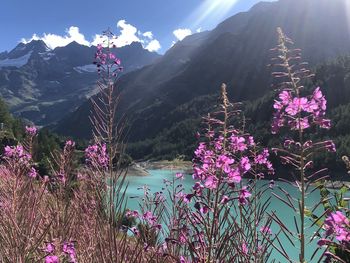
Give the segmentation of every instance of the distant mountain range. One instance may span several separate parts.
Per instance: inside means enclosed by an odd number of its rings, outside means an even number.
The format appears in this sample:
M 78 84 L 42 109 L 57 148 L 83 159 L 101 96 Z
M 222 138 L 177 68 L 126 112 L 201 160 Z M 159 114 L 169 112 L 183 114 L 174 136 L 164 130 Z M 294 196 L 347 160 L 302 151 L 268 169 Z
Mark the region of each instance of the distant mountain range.
M 277 45 L 276 27 L 282 27 L 285 33 L 293 39 L 296 47 L 303 49 L 303 57 L 317 73 L 313 84 L 320 84 L 329 99 L 329 110 L 337 122 L 331 133 L 340 145 L 339 155 L 350 153 L 350 135 L 347 131 L 350 127 L 347 123 L 350 118 L 350 59 L 326 64 L 340 56 L 350 54 L 350 20 L 347 9 L 349 0 L 281 0 L 277 2 L 260 2 L 248 11 L 237 14 L 224 21 L 213 30 L 194 34 L 177 43 L 162 56 L 144 51 L 138 43 L 122 48 L 117 53 L 128 72 L 119 78 L 118 85 L 122 93 L 118 115 L 127 114 L 129 129 L 129 152 L 135 159 L 170 158 L 183 154 L 190 158 L 195 142 L 194 132 L 199 128 L 201 117 L 217 105 L 221 83 L 227 83 L 230 100 L 245 102 L 247 115 L 251 121 L 247 126 L 266 145 L 274 145 L 275 141 L 269 131 L 273 98 L 271 84 L 271 69 L 267 67 L 271 58 L 270 49 Z M 76 45 L 76 43 L 50 51 L 42 44 L 33 41 L 32 46 L 42 46 L 35 51 L 30 48 L 25 52 L 21 51 L 24 45 L 19 45 L 16 56 L 5 53 L 0 53 L 0 92 L 10 103 L 14 112 L 40 124 L 49 124 L 52 129 L 60 134 L 80 138 L 90 138 L 91 128 L 88 118 L 91 110 L 91 103 L 85 99 L 93 94 L 96 74 L 89 72 L 93 49 Z M 21 66 L 26 60 L 26 56 L 30 56 L 26 65 L 16 68 L 16 63 Z M 123 57 L 123 50 L 134 50 L 129 52 Z M 8 69 L 9 60 L 14 65 Z M 320 133 L 319 136 L 328 136 Z
M 130 131 L 130 138 L 131 142 L 155 138 L 165 133 L 180 122 L 193 118 L 196 118 L 210 110 L 203 103 L 202 99 L 213 95 L 217 96 L 222 81 L 228 84 L 230 97 L 234 100 L 255 100 L 266 94 L 271 88 L 270 69 L 266 68 L 270 61 L 271 54 L 270 49 L 276 46 L 277 40 L 276 27 L 282 27 L 286 34 L 294 40 L 297 47 L 302 49 L 304 58 L 312 66 L 350 52 L 350 25 L 346 5 L 347 0 L 281 0 L 277 2 L 260 2 L 247 12 L 237 14 L 224 21 L 213 30 L 192 35 L 177 43 L 161 58 L 154 63 L 141 69 L 125 75 L 119 80 L 119 86 L 123 91 L 121 103 L 121 111 L 126 112 L 132 124 Z M 59 133 L 81 137 L 89 138 L 91 128 L 87 119 L 91 104 L 86 102 L 74 112 L 59 122 L 55 129 Z
M 89 47 L 73 42 L 64 47 L 60 47 L 50 50 L 42 40 L 34 40 L 26 44 L 21 43 L 9 52 L 4 52 L 0 53 L 0 96 L 4 98 L 9 105 L 12 112 L 21 117 L 29 120 L 38 125 L 44 126 L 56 122 L 74 110 L 96 92 L 96 81 L 97 77 L 96 66 L 92 64 L 96 47 Z M 132 43 L 132 44 L 115 50 L 119 57 L 123 62 L 124 70 L 124 74 L 152 63 L 161 56 L 156 53 L 150 52 L 144 49 L 140 43 Z

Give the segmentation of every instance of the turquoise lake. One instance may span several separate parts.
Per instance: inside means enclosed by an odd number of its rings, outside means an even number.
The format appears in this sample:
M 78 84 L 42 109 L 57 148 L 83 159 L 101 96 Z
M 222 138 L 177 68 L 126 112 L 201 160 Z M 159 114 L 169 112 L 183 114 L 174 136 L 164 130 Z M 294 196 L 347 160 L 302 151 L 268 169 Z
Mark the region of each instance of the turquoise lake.
M 129 197 L 142 196 L 144 191 L 137 189 L 145 185 L 147 185 L 151 190 L 153 192 L 161 191 L 164 179 L 172 180 L 173 176 L 180 171 L 170 170 L 149 170 L 150 174 L 151 175 L 142 177 L 138 176 L 128 176 L 126 180 L 129 184 L 126 194 L 128 198 L 128 203 L 127 207 L 131 209 L 138 209 L 138 199 Z M 269 208 L 270 211 L 275 211 L 284 224 L 290 228 L 295 233 L 295 226 L 293 216 L 295 215 L 294 211 L 271 194 L 273 190 L 277 195 L 282 193 L 277 189 L 277 185 L 281 186 L 281 187 L 294 197 L 298 196 L 297 190 L 287 183 L 276 181 L 274 189 L 266 195 L 272 196 L 271 204 Z M 298 261 L 298 251 L 292 247 L 287 238 L 282 235 L 280 237 L 283 247 L 294 261 Z M 320 197 L 318 191 L 315 191 L 308 195 L 306 201 L 308 206 L 311 207 L 318 202 Z M 314 253 L 314 249 L 317 248 L 316 242 L 311 242 L 308 246 L 306 252 L 307 258 L 307 262 L 317 262 L 317 260 L 310 261 L 310 257 Z M 183 184 L 186 189 L 191 189 L 193 182 L 191 175 L 186 175 Z M 289 262 L 281 256 L 278 252 L 274 252 L 269 261 L 270 263 L 274 258 L 278 262 Z M 307 234 L 309 238 L 316 229 L 316 228 L 308 230 Z M 276 233 L 279 228 L 274 224 L 271 229 Z M 291 240 L 296 240 L 297 236 L 290 236 Z M 265 184 L 269 181 L 261 181 L 261 184 Z M 307 224 L 311 226 L 311 222 Z M 320 250 L 317 254 L 321 254 Z

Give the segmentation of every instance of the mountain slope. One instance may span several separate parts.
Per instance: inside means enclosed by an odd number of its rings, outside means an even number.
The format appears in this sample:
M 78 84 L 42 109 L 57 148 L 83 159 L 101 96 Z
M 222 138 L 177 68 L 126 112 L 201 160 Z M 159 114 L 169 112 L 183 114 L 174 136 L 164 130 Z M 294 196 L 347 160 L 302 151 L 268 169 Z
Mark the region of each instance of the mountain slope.
M 42 40 L 34 40 L 27 44 L 20 43 L 11 52 L 4 52 L 0 54 L 0 94 L 10 106 L 12 112 L 39 125 L 47 125 L 57 121 L 67 114 L 74 110 L 96 92 L 95 84 L 97 79 L 96 66 L 92 64 L 96 47 L 89 47 L 73 42 L 64 47 L 59 47 L 51 51 Z M 158 54 L 145 50 L 140 43 L 133 43 L 130 45 L 115 50 L 124 63 L 124 73 L 141 68 L 146 65 L 152 63 L 160 57 Z
M 270 63 L 270 49 L 276 46 L 276 28 L 281 27 L 295 42 L 297 47 L 302 49 L 304 59 L 314 65 L 343 54 L 350 53 L 350 33 L 348 19 L 345 6 L 347 0 L 282 0 L 275 2 L 258 4 L 247 12 L 238 14 L 226 20 L 217 26 L 213 31 L 192 35 L 179 42 L 172 48 L 156 63 L 122 77 L 119 82 L 119 86 L 123 90 L 120 111 L 128 113 L 130 126 L 130 142 L 143 141 L 147 139 L 159 138 L 181 122 L 187 119 L 195 119 L 210 109 L 204 108 L 199 108 L 184 115 L 179 110 L 185 105 L 197 105 L 193 101 L 200 97 L 210 97 L 218 95 L 220 84 L 225 81 L 228 85 L 230 97 L 234 100 L 254 100 L 266 94 L 270 89 L 270 70 L 266 65 Z M 87 137 L 91 134 L 87 117 L 90 111 L 90 105 L 87 101 L 76 111 L 60 122 L 55 128 L 58 132 L 79 137 Z M 183 119 L 177 118 L 177 114 L 181 115 Z

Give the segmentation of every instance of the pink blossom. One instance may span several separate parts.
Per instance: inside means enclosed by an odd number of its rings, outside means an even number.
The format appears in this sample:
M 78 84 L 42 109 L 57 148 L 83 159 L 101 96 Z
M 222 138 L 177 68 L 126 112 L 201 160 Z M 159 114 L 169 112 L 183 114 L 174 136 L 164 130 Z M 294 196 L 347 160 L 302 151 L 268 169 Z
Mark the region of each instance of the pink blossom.
M 326 231 L 326 236 L 329 236 L 334 234 L 337 240 L 343 242 L 350 242 L 350 224 L 349 220 L 342 212 L 338 211 L 337 211 L 333 213 L 332 213 L 325 219 L 324 223 Z
M 260 228 L 260 232 L 264 234 L 271 235 L 272 235 L 272 231 L 270 227 L 266 226 L 264 226 Z
M 244 173 L 250 170 L 251 169 L 251 165 L 248 157 L 242 157 L 240 162 L 240 166 Z
M 232 135 L 230 139 L 231 143 L 231 147 L 234 152 L 239 151 L 243 151 L 247 149 L 247 146 L 245 142 L 245 138 L 244 137 L 240 137 L 238 136 Z
M 26 126 L 25 129 L 26 134 L 33 137 L 34 136 L 37 134 L 37 128 L 34 126 Z
M 231 169 L 230 166 L 230 165 L 234 163 L 234 160 L 230 158 L 225 155 L 220 155 L 217 160 L 216 163 L 216 167 L 224 170 L 225 173 L 229 173 Z
M 125 215 L 128 217 L 132 217 L 137 218 L 139 217 L 139 212 L 135 210 L 131 211 L 132 210 L 128 210 Z
M 216 176 L 209 176 L 206 180 L 204 184 L 206 188 L 211 189 L 216 189 L 218 185 L 218 180 Z
M 76 261 L 76 254 L 75 250 L 74 243 L 70 242 L 64 242 L 62 251 L 69 257 L 69 262 L 71 263 L 75 263 Z
M 71 140 L 67 140 L 65 143 L 65 147 L 71 147 L 71 148 L 75 147 L 75 142 Z
M 313 98 L 316 100 L 320 100 L 323 96 L 322 91 L 321 93 L 320 87 L 318 87 L 314 90 L 313 94 Z
M 299 98 L 294 98 L 289 104 L 286 108 L 285 110 L 289 115 L 294 116 L 298 113 L 305 109 L 307 107 L 308 103 L 308 102 L 307 98 L 303 97 Z
M 241 174 L 239 170 L 240 169 L 235 168 L 237 169 L 233 169 L 228 175 L 228 182 L 231 183 L 239 183 L 241 180 L 242 179 Z
M 28 175 L 30 178 L 36 178 L 38 174 L 35 168 L 33 167 L 32 167 L 29 172 Z
M 100 167 L 105 168 L 108 166 L 109 162 L 109 157 L 107 152 L 107 148 L 105 144 L 100 145 L 96 144 L 94 145 L 87 146 L 89 147 L 85 149 L 85 155 L 86 161 L 88 164 L 100 166 Z
M 244 242 L 243 241 L 242 248 L 242 252 L 247 255 L 248 253 L 248 248 L 246 243 Z
M 240 190 L 239 198 L 239 202 L 242 206 L 243 205 L 247 204 L 247 200 L 251 195 L 252 194 L 248 191 L 246 186 L 244 187 Z
M 46 256 L 45 259 L 45 263 L 59 263 L 59 258 L 56 256 Z
M 29 165 L 28 164 L 31 159 L 31 155 L 25 152 L 24 148 L 20 145 L 16 145 L 18 146 L 6 146 L 4 150 L 4 154 L 5 158 L 14 160 L 25 165 Z
M 49 253 L 53 253 L 55 251 L 55 247 L 54 244 L 50 243 L 48 243 L 46 247 L 45 252 Z
M 332 152 L 336 152 L 336 148 L 334 142 L 330 140 L 326 141 L 325 142 L 325 147 L 327 151 Z
M 292 97 L 290 92 L 285 90 L 283 90 L 279 95 L 279 99 L 280 99 L 282 104 L 284 105 L 288 105 L 291 100 Z
M 183 173 L 176 173 L 175 177 L 176 175 L 176 178 L 183 180 L 184 178 L 184 177 Z
M 180 259 L 180 263 L 190 263 L 190 261 L 183 256 L 181 256 Z

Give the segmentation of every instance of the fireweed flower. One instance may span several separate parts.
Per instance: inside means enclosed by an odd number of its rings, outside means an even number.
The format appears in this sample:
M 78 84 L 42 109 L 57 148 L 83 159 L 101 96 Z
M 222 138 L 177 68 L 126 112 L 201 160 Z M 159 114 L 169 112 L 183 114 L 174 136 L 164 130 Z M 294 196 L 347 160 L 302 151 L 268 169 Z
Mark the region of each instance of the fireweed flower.
M 4 150 L 4 158 L 10 160 L 16 161 L 16 162 L 24 165 L 28 165 L 31 159 L 31 155 L 25 152 L 24 148 L 20 145 L 16 145 L 18 146 L 6 146 Z
M 350 242 L 350 222 L 348 218 L 340 211 L 335 211 L 337 212 L 332 213 L 326 218 L 324 222 L 324 226 L 326 230 L 325 235 L 326 237 L 330 237 L 334 235 L 338 241 L 347 243 L 349 246 Z
M 33 167 L 32 167 L 29 172 L 28 175 L 30 178 L 36 178 L 38 174 L 35 168 Z
M 74 148 L 75 146 L 75 142 L 71 140 L 67 140 L 65 143 L 65 148 Z
M 176 173 L 175 177 L 176 175 L 176 178 L 183 180 L 184 178 L 184 174 L 182 173 Z
M 103 144 L 101 145 L 96 144 L 94 145 L 87 146 L 89 147 L 85 149 L 85 153 L 86 163 L 90 165 L 97 165 L 103 168 L 104 168 L 108 167 L 109 161 L 109 156 L 108 156 L 106 144 Z
M 266 226 L 264 226 L 260 228 L 260 232 L 264 234 L 271 235 L 272 235 L 272 231 L 270 227 Z
M 45 263 L 59 263 L 59 258 L 56 256 L 46 256 L 45 259 Z
M 248 199 L 251 195 L 252 194 L 248 191 L 246 186 L 244 187 L 240 190 L 239 197 L 239 202 L 242 206 L 243 205 L 247 204 L 248 200 Z
M 293 91 L 282 90 L 279 95 L 279 100 L 275 100 L 274 106 L 273 106 L 276 111 L 274 114 L 272 125 L 272 132 L 273 134 L 277 133 L 280 128 L 284 127 L 288 127 L 294 130 L 299 130 L 299 128 L 303 130 L 308 128 L 312 126 L 316 126 L 321 128 L 328 129 L 331 127 L 330 120 L 325 118 L 324 117 L 326 109 L 327 102 L 319 87 L 317 87 L 313 92 L 312 96 L 304 97 L 293 97 L 294 95 Z
M 62 250 L 63 254 L 64 253 L 68 256 L 69 260 L 70 263 L 75 263 L 76 261 L 76 253 L 74 245 L 74 243 L 70 242 L 64 242 Z
M 25 129 L 26 134 L 33 137 L 37 134 L 37 128 L 34 126 L 26 126 Z
M 190 261 L 183 256 L 181 256 L 180 259 L 180 263 L 190 263 Z
M 54 252 L 55 250 L 55 245 L 51 243 L 48 243 L 46 247 L 45 252 L 50 253 L 50 254 Z
M 295 131 L 291 137 L 297 141 L 289 139 L 284 141 L 284 149 L 275 149 L 280 155 L 282 163 L 290 165 L 297 171 L 296 184 L 297 190 L 300 195 L 298 198 L 298 206 L 291 202 L 291 206 L 300 216 L 301 227 L 296 226 L 296 231 L 298 235 L 298 244 L 294 247 L 299 247 L 299 257 L 298 261 L 303 262 L 309 261 L 306 257 L 305 253 L 308 249 L 308 239 L 306 222 L 307 214 L 305 213 L 306 209 L 313 211 L 318 207 L 319 203 L 309 209 L 306 204 L 306 198 L 309 191 L 309 187 L 314 181 L 319 180 L 318 176 L 323 170 L 314 171 L 310 172 L 308 169 L 312 167 L 315 156 L 320 150 L 335 151 L 335 147 L 333 141 L 313 142 L 306 139 L 308 135 L 305 136 L 307 130 L 327 129 L 331 127 L 330 119 L 325 118 L 327 106 L 327 102 L 324 95 L 319 87 L 315 88 L 311 94 L 307 94 L 304 90 L 303 84 L 312 76 L 311 71 L 306 68 L 301 60 L 301 50 L 288 48 L 294 44 L 283 32 L 280 28 L 277 29 L 279 37 L 278 46 L 272 50 L 277 51 L 277 56 L 273 59 L 273 63 L 278 70 L 272 74 L 277 80 L 277 86 L 280 90 L 278 97 L 275 101 L 273 119 L 271 127 L 272 134 L 277 134 L 282 127 L 289 131 Z M 335 233 L 338 240 L 346 238 L 343 231 L 344 227 L 348 222 L 343 222 L 340 227 L 334 219 L 335 215 L 331 214 L 324 222 L 324 226 L 328 235 Z M 282 201 L 289 200 L 288 192 L 284 193 L 285 198 L 279 197 Z M 284 256 L 290 261 L 288 255 Z M 338 214 L 336 218 L 342 218 Z M 279 245 L 283 248 L 283 244 Z
M 100 75 L 107 67 L 108 69 L 107 71 L 111 72 L 113 76 L 117 76 L 118 72 L 122 71 L 121 63 L 120 59 L 116 57 L 116 56 L 112 51 L 111 46 L 114 47 L 113 43 L 108 43 L 105 48 L 102 44 L 97 44 L 97 49 L 95 55 L 95 59 L 93 63 L 97 66 L 98 72 Z

